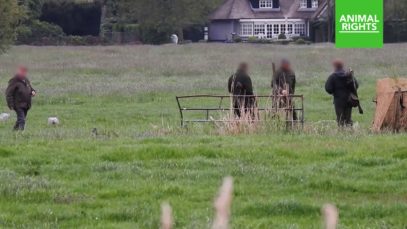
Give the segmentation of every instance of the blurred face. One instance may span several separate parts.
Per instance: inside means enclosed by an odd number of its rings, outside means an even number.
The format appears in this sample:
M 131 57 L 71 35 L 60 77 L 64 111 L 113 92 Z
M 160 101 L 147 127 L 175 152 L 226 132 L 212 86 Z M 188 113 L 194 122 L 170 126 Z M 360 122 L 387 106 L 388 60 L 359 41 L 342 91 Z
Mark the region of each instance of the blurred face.
M 249 68 L 248 64 L 242 63 L 241 65 L 240 63 L 239 70 L 245 73 L 248 73 L 249 69 Z
M 284 63 L 283 62 L 281 66 L 283 70 L 290 70 L 291 67 L 290 64 L 291 63 L 285 62 Z
M 19 67 L 17 70 L 17 77 L 21 78 L 22 79 L 26 78 L 28 72 L 27 68 L 23 67 Z
M 248 73 L 249 69 L 248 65 L 246 65 L 243 67 L 243 71 L 247 73 Z
M 334 70 L 339 70 L 343 69 L 344 65 L 344 63 L 340 60 L 335 60 L 332 65 L 333 65 Z

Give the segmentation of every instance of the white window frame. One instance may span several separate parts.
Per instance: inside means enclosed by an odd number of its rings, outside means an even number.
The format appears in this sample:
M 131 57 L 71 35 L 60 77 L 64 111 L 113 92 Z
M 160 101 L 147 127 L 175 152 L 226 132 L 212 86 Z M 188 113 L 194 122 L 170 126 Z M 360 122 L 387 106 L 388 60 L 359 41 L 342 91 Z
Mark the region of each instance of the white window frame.
M 272 9 L 273 7 L 273 0 L 260 0 L 259 3 L 259 8 L 268 9 Z
M 253 34 L 251 35 L 241 36 L 244 37 L 249 37 L 251 36 L 264 38 L 268 39 L 272 39 L 276 38 L 283 33 L 290 37 L 303 35 L 308 36 L 308 24 L 304 20 L 298 19 L 290 19 L 286 20 L 276 19 L 240 19 L 241 27 L 241 32 L 242 34 L 243 24 L 253 24 Z
M 254 32 L 254 28 L 253 23 L 241 23 L 241 31 L 240 35 L 246 37 L 253 36 Z
M 278 23 L 274 24 L 273 25 L 273 34 L 276 38 L 280 33 L 280 24 L 276 24 Z
M 313 0 L 312 3 L 312 8 L 318 8 L 319 6 L 318 0 Z
M 312 0 L 312 4 L 311 8 L 308 8 L 307 5 L 307 0 L 300 0 L 300 8 L 303 9 L 314 9 L 318 8 L 318 0 Z
M 287 26 L 287 34 L 289 35 L 293 34 L 293 32 L 294 24 L 292 23 L 288 23 Z
M 273 24 L 269 24 L 271 23 L 267 24 L 266 25 L 266 36 L 269 40 L 270 39 L 274 37 L 273 30 Z
M 294 26 L 294 33 L 292 34 L 299 35 L 307 35 L 306 31 L 306 27 L 305 23 L 295 23 Z
M 266 24 L 262 23 L 255 23 L 254 26 L 253 35 L 259 38 L 262 38 L 266 36 Z
M 286 29 L 287 25 L 288 24 L 282 23 L 280 25 L 280 34 L 287 34 L 287 27 Z

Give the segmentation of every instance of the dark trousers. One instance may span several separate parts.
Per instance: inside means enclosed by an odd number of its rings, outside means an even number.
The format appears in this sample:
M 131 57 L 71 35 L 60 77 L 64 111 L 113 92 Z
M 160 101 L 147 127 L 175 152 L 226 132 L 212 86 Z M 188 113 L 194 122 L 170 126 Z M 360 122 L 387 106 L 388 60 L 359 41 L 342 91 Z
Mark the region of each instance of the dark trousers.
M 347 126 L 347 127 L 351 127 L 353 126 L 352 115 L 352 107 L 351 107 L 347 105 L 335 104 L 335 108 L 337 119 L 338 126 L 342 127 Z
M 25 129 L 25 125 L 26 119 L 28 112 L 29 109 L 27 108 L 15 108 L 15 111 L 17 116 L 17 120 L 14 127 L 14 130 L 23 130 Z
M 234 113 L 236 117 L 241 118 L 242 114 L 243 111 L 245 115 L 246 114 L 250 112 L 251 117 L 253 118 L 254 116 L 254 99 L 252 98 L 241 98 L 243 99 L 236 98 L 233 105 Z

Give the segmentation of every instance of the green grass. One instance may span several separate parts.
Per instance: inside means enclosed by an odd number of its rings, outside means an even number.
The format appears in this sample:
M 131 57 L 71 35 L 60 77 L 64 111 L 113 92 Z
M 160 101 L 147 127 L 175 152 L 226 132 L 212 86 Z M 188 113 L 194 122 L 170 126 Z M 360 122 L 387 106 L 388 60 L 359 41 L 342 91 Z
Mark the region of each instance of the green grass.
M 29 115 L 27 130 L 23 133 L 12 133 L 12 121 L 0 124 L 0 228 L 155 228 L 159 227 L 160 205 L 165 200 L 172 205 L 177 228 L 209 228 L 213 214 L 213 201 L 223 177 L 230 175 L 234 177 L 235 185 L 232 218 L 233 228 L 320 228 L 320 207 L 327 202 L 336 204 L 340 211 L 340 228 L 407 228 L 405 213 L 407 209 L 407 150 L 406 135 L 371 134 L 369 130 L 374 111 L 375 81 L 385 76 L 402 76 L 407 70 L 405 63 L 406 44 L 388 45 L 382 50 L 338 50 L 326 45 L 298 46 L 198 44 L 182 46 L 61 47 L 15 47 L 0 58 L 0 85 L 2 94 L 16 64 L 25 62 L 31 70 L 31 80 L 39 94 Z M 185 130 L 179 128 L 179 116 L 175 100 L 175 95 L 198 94 L 225 94 L 225 82 L 239 61 L 246 60 L 252 65 L 252 76 L 257 94 L 267 94 L 272 60 L 277 62 L 280 57 L 291 58 L 298 76 L 298 93 L 305 94 L 307 128 L 304 133 L 287 133 L 272 131 L 249 135 L 228 136 L 220 135 L 210 126 L 195 126 Z M 317 120 L 334 120 L 331 98 L 323 91 L 323 84 L 330 71 L 329 61 L 335 57 L 343 57 L 354 68 L 361 83 L 361 95 L 367 115 L 353 117 L 360 127 L 352 132 L 338 132 L 333 124 L 320 124 Z M 49 116 L 58 116 L 63 124 L 55 128 L 46 125 Z M 90 131 L 97 127 L 99 135 L 95 137 Z M 6 112 L 4 98 L 0 103 L 0 108 Z

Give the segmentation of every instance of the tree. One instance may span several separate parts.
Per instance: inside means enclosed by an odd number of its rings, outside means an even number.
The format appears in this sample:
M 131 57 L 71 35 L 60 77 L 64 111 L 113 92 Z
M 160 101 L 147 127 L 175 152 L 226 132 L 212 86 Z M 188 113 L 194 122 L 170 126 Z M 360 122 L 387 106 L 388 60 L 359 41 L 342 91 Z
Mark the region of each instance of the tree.
M 402 40 L 402 34 L 406 34 L 407 32 L 407 1 L 393 0 L 385 0 L 384 4 L 385 10 L 384 14 L 385 16 L 385 23 L 392 28 L 394 38 L 395 39 L 393 40 L 398 42 Z
M 403 19 L 406 20 L 407 18 L 407 1 L 393 0 L 385 0 L 385 20 L 399 20 Z
M 182 41 L 183 35 L 183 29 L 194 24 L 205 24 L 208 14 L 223 0 L 207 0 L 203 1 L 189 0 L 139 0 L 135 1 L 131 0 L 118 0 L 120 13 L 121 16 L 138 22 L 142 31 L 142 35 L 152 36 L 146 40 L 151 40 L 155 43 L 161 43 L 168 39 L 171 33 L 176 33 Z M 157 39 L 159 37 L 162 39 Z
M 9 45 L 14 41 L 15 37 L 15 30 L 18 24 L 22 12 L 16 0 L 0 0 L 0 52 L 6 51 L 5 50 L 8 45 Z

